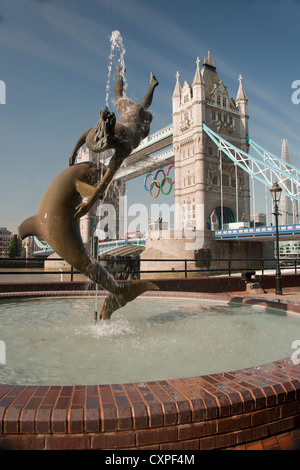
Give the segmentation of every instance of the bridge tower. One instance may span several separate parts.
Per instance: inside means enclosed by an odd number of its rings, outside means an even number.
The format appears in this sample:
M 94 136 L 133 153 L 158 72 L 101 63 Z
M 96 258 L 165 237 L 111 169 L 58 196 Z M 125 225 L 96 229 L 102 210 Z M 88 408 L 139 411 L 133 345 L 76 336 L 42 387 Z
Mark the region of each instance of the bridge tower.
M 214 63 L 208 52 L 208 57 L 204 59 L 203 66 L 200 70 L 200 59 L 196 61 L 196 70 L 192 85 L 186 82 L 181 86 L 179 72 L 176 76 L 176 83 L 172 98 L 173 108 L 173 142 L 175 165 L 175 207 L 179 208 L 176 215 L 176 227 L 185 230 L 190 230 L 206 231 L 212 228 L 212 219 L 219 228 L 230 222 L 250 221 L 250 204 L 249 179 L 245 172 L 239 168 L 227 157 L 219 152 L 217 147 L 206 134 L 201 126 L 203 122 L 222 137 L 247 153 L 248 149 L 247 137 L 248 131 L 248 101 L 240 75 L 237 94 L 235 99 L 231 98 L 226 87 L 218 74 Z

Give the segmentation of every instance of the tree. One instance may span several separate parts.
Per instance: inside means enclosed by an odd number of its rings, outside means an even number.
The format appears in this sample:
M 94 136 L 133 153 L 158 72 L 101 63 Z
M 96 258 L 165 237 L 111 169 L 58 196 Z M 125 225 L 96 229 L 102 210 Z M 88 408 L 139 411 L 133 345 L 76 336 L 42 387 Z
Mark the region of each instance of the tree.
M 16 257 L 17 253 L 17 247 L 16 238 L 14 237 L 12 237 L 10 241 L 8 252 L 8 254 L 9 258 L 13 258 Z

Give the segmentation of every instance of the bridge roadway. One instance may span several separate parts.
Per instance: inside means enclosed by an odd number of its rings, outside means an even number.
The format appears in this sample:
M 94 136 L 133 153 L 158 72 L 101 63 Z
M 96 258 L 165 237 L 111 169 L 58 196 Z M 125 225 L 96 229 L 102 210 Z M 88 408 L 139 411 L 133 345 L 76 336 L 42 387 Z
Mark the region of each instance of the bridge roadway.
M 170 125 L 152 134 L 142 141 L 135 151 L 127 158 L 125 162 L 115 175 L 115 179 L 129 180 L 144 174 L 174 163 L 173 138 L 173 126 Z
M 260 241 L 266 241 L 276 237 L 276 230 L 275 226 L 261 226 L 259 227 L 248 227 L 232 229 L 218 230 L 215 231 L 215 240 L 220 241 L 235 240 Z M 300 224 L 291 224 L 287 225 L 279 225 L 278 230 L 279 236 L 279 240 L 295 240 L 300 239 Z
M 263 226 L 259 227 L 253 227 L 233 229 L 219 230 L 215 231 L 215 240 L 218 241 L 238 240 L 257 241 L 268 241 L 273 238 L 275 240 L 276 233 L 275 226 Z M 103 242 L 99 242 L 99 255 L 114 251 L 117 256 L 125 255 L 128 249 L 128 245 L 133 245 L 146 246 L 146 238 L 141 239 L 123 240 Z M 296 240 L 300 239 L 300 224 L 293 225 L 279 225 L 279 240 Z
M 215 231 L 215 240 L 220 242 L 232 240 L 261 241 L 268 241 L 276 236 L 275 226 L 261 226 L 259 227 L 252 227 L 218 230 Z M 124 256 L 135 251 L 139 251 L 138 248 L 143 249 L 146 245 L 146 237 L 144 238 L 117 240 L 103 242 L 99 242 L 99 256 L 104 255 L 107 253 L 113 253 L 117 256 Z M 279 240 L 300 240 L 300 224 L 292 224 L 288 225 L 279 225 Z M 40 249 L 34 252 L 34 256 L 53 254 L 53 250 L 46 244 L 37 239 L 35 239 Z M 128 249 L 131 245 L 132 249 Z
M 253 227 L 233 229 L 219 230 L 215 231 L 215 240 L 218 241 L 238 240 L 257 241 L 269 241 L 271 238 L 275 239 L 276 233 L 275 226 L 263 226 L 259 227 Z M 141 248 L 146 246 L 146 238 L 141 239 L 121 240 L 116 241 L 100 242 L 99 245 L 99 254 L 101 255 L 114 252 L 115 256 L 123 256 L 130 252 L 128 250 L 128 245 L 135 245 Z M 279 240 L 300 240 L 300 224 L 295 224 L 293 225 L 279 225 Z

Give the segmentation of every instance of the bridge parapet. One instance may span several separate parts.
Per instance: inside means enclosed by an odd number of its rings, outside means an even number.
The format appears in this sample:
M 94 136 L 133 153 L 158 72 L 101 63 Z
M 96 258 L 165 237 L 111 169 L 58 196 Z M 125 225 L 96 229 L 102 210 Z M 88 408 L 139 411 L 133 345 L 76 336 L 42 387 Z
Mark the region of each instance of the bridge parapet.
M 255 239 L 268 239 L 272 238 L 276 236 L 276 230 L 275 226 L 262 226 L 258 227 L 254 227 L 242 228 L 219 230 L 215 230 L 215 240 L 225 240 L 248 239 L 248 240 Z M 300 238 L 300 224 L 296 224 L 292 225 L 279 225 L 278 230 L 280 239 L 285 238 L 293 239 Z
M 167 126 L 152 134 L 145 138 L 137 148 L 133 151 L 131 155 L 133 155 L 139 152 L 143 149 L 149 147 L 149 145 L 152 145 L 168 137 L 173 136 L 173 125 L 171 124 Z

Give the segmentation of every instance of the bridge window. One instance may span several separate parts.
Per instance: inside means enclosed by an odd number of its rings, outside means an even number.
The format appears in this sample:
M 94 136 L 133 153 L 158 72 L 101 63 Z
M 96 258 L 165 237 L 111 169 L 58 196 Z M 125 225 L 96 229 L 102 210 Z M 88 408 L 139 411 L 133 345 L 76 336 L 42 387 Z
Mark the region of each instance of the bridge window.
M 218 94 L 217 96 L 217 105 L 220 106 L 221 104 L 221 98 Z
M 212 121 L 216 120 L 216 115 L 215 111 L 212 111 Z
M 223 98 L 223 107 L 227 108 L 226 107 L 227 105 L 227 101 L 226 98 Z

